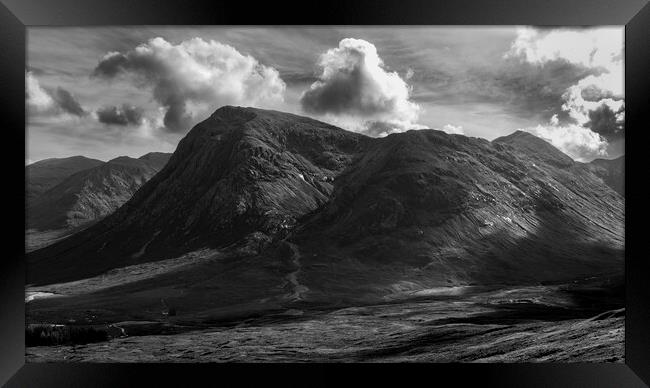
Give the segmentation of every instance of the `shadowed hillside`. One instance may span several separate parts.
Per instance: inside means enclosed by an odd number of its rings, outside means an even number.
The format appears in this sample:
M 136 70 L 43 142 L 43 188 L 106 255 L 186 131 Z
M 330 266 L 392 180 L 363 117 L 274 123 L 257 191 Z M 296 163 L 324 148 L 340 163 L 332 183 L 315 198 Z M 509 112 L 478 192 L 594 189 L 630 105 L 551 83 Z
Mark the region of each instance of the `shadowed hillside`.
M 606 184 L 623 196 L 625 196 L 625 160 L 624 156 L 612 160 L 604 159 L 596 159 L 587 164 L 593 173 L 602 179 L 605 184 Z
M 99 219 L 111 213 L 125 202 L 148 180 L 164 166 L 170 154 L 158 153 L 149 153 L 138 159 L 131 158 L 125 156 L 116 158 L 92 168 L 81 171 L 71 175 L 30 202 L 27 212 L 27 225 L 29 229 L 44 230 L 55 230 L 79 227 L 85 224 Z
M 105 163 L 102 161 L 81 156 L 74 156 L 67 158 L 59 158 L 47 159 L 36 162 L 25 167 L 25 171 L 27 184 L 26 191 L 28 202 L 36 198 L 49 189 L 53 187 L 74 173 L 92 168 Z
M 621 272 L 623 267 L 623 199 L 581 164 L 575 162 L 543 140 L 522 132 L 491 141 L 430 130 L 411 131 L 373 139 L 309 119 L 285 113 L 248 108 L 223 107 L 192 129 L 180 143 L 168 164 L 112 215 L 88 229 L 29 255 L 28 283 L 44 284 L 92 277 L 115 268 L 177 257 L 200 248 L 220 248 L 226 257 L 186 271 L 188 294 L 197 295 L 210 288 L 204 308 L 214 303 L 229 304 L 228 293 L 235 292 L 241 302 L 264 295 L 322 303 L 338 300 L 376 301 L 388 295 L 417 292 L 437 287 L 479 284 L 534 284 Z M 138 287 L 163 289 L 180 281 L 176 273 L 141 282 Z

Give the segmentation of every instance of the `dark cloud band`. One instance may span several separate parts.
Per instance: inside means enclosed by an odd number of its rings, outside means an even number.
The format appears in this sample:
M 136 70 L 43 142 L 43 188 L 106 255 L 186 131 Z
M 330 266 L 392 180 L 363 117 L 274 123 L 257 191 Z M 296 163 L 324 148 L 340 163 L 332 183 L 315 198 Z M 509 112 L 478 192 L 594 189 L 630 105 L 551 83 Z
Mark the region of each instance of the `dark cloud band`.
M 85 116 L 87 113 L 73 95 L 68 91 L 60 87 L 58 87 L 53 94 L 52 97 L 54 100 L 63 111 L 73 115 L 80 116 Z
M 125 104 L 119 107 L 117 106 L 107 106 L 97 110 L 97 117 L 99 122 L 109 125 L 127 126 L 131 125 L 135 126 L 141 124 L 143 119 L 143 109 Z
M 585 125 L 585 127 L 590 128 L 593 132 L 597 133 L 609 141 L 617 140 L 624 137 L 624 121 L 621 117 L 621 113 L 625 112 L 623 106 L 616 112 L 610 108 L 610 106 L 603 104 L 594 110 L 588 111 L 589 120 Z

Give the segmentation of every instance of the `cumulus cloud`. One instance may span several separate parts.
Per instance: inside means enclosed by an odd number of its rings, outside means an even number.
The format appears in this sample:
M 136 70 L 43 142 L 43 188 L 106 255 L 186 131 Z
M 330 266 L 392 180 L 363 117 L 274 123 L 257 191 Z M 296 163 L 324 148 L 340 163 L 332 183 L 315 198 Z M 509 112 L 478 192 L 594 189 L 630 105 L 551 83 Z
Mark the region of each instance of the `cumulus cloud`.
M 526 130 L 546 139 L 575 159 L 582 160 L 605 155 L 609 141 L 622 138 L 624 131 L 624 114 L 623 37 L 621 28 L 607 28 L 572 30 L 563 29 L 547 31 L 542 31 L 530 28 L 521 28 L 506 57 L 519 59 L 526 62 L 543 65 L 553 62 L 562 61 L 591 70 L 591 74 L 586 75 L 565 90 L 562 94 L 561 117 L 567 117 L 567 122 L 561 123 L 557 114 L 546 124 Z
M 599 134 L 583 126 L 574 124 L 564 125 L 559 125 L 557 116 L 553 116 L 548 124 L 526 129 L 529 132 L 547 141 L 574 159 L 580 161 L 587 161 L 598 157 L 605 156 L 608 144 Z
M 251 56 L 242 54 L 233 47 L 212 40 L 208 41 L 198 38 L 187 40 L 175 45 L 159 37 L 148 41 L 127 52 L 112 52 L 105 55 L 100 61 L 93 72 L 95 76 L 107 79 L 114 79 L 118 77 L 130 77 L 138 86 L 151 88 L 153 97 L 165 110 L 163 121 L 165 128 L 173 132 L 187 131 L 192 124 L 222 105 L 252 105 L 262 107 L 274 107 L 282 103 L 286 86 L 276 69 L 261 64 Z
M 585 94 L 585 89 L 583 85 L 579 84 L 569 88 L 564 95 L 565 102 L 562 108 L 575 122 L 592 130 L 593 131 L 602 135 L 609 140 L 623 134 L 624 118 L 624 100 L 604 96 L 611 95 L 599 90 L 597 92 L 597 96 L 589 96 L 589 88 Z M 607 119 L 608 113 L 612 119 Z M 586 94 L 588 98 L 584 98 Z
M 97 110 L 96 114 L 99 122 L 109 125 L 127 126 L 130 125 L 134 126 L 139 125 L 143 122 L 143 111 L 141 108 L 126 104 L 121 105 L 123 106 L 106 106 Z
M 29 107 L 38 113 L 45 113 L 58 114 L 65 113 L 80 117 L 89 114 L 81 105 L 74 95 L 67 90 L 59 87 L 53 91 L 49 91 L 43 88 L 32 72 L 26 72 L 26 101 Z
M 604 104 L 588 112 L 589 121 L 584 125 L 608 140 L 619 138 L 624 129 L 624 107 L 622 103 L 616 111 L 610 105 Z
M 360 121 L 356 119 L 335 119 L 332 120 L 338 125 L 357 132 L 362 132 L 369 136 L 378 137 L 384 137 L 393 133 L 397 133 L 410 128 L 404 128 L 403 122 L 395 121 Z
M 43 112 L 50 110 L 54 107 L 54 101 L 50 95 L 41 87 L 39 82 L 32 72 L 26 72 L 26 101 L 28 105 L 38 111 Z
M 546 31 L 528 27 L 517 29 L 517 36 L 511 47 L 508 55 L 522 56 L 529 62 L 543 63 L 561 59 L 574 63 L 582 64 L 587 67 L 601 67 L 608 70 L 613 63 L 622 61 L 621 45 L 622 41 L 622 30 L 618 28 L 604 28 L 572 30 L 568 29 L 555 29 Z
M 340 41 L 338 47 L 329 50 L 321 55 L 318 64 L 322 71 L 318 79 L 301 96 L 301 105 L 303 110 L 308 113 L 327 116 L 346 122 L 356 121 L 357 125 L 349 129 L 363 131 L 375 136 L 421 127 L 416 122 L 419 115 L 420 107 L 410 100 L 411 88 L 398 74 L 387 70 L 374 45 L 364 40 L 347 38 Z

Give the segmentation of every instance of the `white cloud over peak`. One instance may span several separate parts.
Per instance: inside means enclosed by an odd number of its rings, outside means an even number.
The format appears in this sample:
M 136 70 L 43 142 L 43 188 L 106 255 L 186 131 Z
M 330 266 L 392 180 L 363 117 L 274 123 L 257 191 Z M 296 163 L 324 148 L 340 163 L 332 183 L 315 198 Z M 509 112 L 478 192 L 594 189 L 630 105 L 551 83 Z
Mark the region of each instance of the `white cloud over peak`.
M 562 96 L 563 103 L 561 109 L 563 114 L 571 119 L 571 123 L 561 123 L 556 114 L 548 123 L 525 129 L 549 141 L 561 150 L 578 160 L 585 160 L 595 157 L 607 155 L 607 147 L 610 140 L 622 137 L 624 129 L 623 32 L 622 28 L 589 28 L 574 30 L 563 29 L 543 31 L 528 27 L 517 29 L 517 37 L 504 57 L 516 58 L 542 66 L 555 61 L 564 61 L 596 72 L 584 77 L 575 84 L 568 87 Z
M 250 55 L 244 55 L 233 47 L 213 40 L 207 41 L 200 38 L 193 38 L 174 45 L 159 36 L 126 52 L 112 52 L 105 55 L 94 70 L 94 75 L 107 79 L 113 79 L 122 76 L 132 77 L 139 86 L 151 88 L 153 98 L 165 109 L 164 127 L 173 132 L 183 132 L 189 130 L 190 126 L 219 107 L 225 105 L 247 105 L 270 108 L 277 107 L 283 103 L 286 86 L 275 68 L 261 64 Z
M 590 114 L 600 109 L 608 109 L 615 113 L 617 121 L 622 122 L 624 119 L 624 100 L 620 99 L 615 99 L 608 97 L 599 99 L 595 101 L 584 98 L 584 89 L 579 85 L 574 85 L 567 90 L 563 96 L 565 101 L 561 108 L 574 120 L 580 125 L 587 126 L 590 121 Z
M 372 43 L 359 39 L 346 38 L 340 41 L 338 47 L 330 49 L 321 55 L 318 64 L 322 71 L 317 80 L 301 95 L 301 106 L 305 112 L 328 117 L 330 121 L 343 122 L 355 122 L 357 125 L 347 125 L 348 129 L 365 132 L 375 136 L 422 127 L 416 123 L 420 112 L 420 107 L 410 100 L 411 88 L 397 73 L 389 71 Z
M 598 134 L 583 126 L 574 124 L 564 125 L 559 125 L 557 116 L 553 116 L 549 123 L 547 124 L 525 129 L 527 131 L 547 141 L 574 159 L 580 161 L 587 161 L 607 154 L 606 150 L 608 145 L 607 141 Z

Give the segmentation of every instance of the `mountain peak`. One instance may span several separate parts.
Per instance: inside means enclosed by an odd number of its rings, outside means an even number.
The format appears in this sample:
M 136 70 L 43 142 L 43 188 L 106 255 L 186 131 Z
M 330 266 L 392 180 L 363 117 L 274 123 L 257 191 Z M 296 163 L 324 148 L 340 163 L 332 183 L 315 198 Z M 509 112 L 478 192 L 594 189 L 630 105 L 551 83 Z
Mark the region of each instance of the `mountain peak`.
M 218 109 L 211 117 L 196 125 L 179 143 L 173 156 L 163 169 L 140 188 L 126 204 L 100 222 L 70 239 L 33 254 L 45 257 L 64 256 L 79 264 L 83 254 L 91 252 L 99 267 L 79 266 L 75 272 L 88 274 L 107 269 L 143 250 L 137 260 L 144 261 L 166 257 L 207 246 L 227 246 L 252 233 L 261 233 L 270 238 L 280 238 L 303 217 L 318 209 L 326 202 L 334 189 L 333 182 L 339 174 L 349 166 L 371 138 L 312 119 L 275 111 L 227 106 Z M 73 239 L 84 242 L 71 251 L 69 244 L 76 244 Z M 62 271 L 60 280 L 71 274 Z M 85 239 L 89 236 L 102 236 L 98 238 Z M 146 243 L 151 249 L 141 249 Z
M 113 158 L 107 162 L 114 162 L 130 160 L 134 160 L 134 158 L 124 155 Z
M 149 152 L 139 157 L 138 159 L 143 160 L 147 160 L 158 157 L 166 155 L 169 155 L 169 153 L 159 152 Z
M 574 160 L 545 140 L 530 133 L 522 130 L 518 130 L 508 135 L 494 139 L 491 143 L 499 145 L 506 144 L 511 146 L 530 157 L 536 159 L 552 164 L 558 167 L 567 167 L 574 164 Z
M 521 130 L 517 130 L 511 133 L 511 134 L 494 139 L 493 142 L 501 142 L 517 140 L 522 140 L 527 139 L 525 140 L 533 142 L 546 141 L 534 135 L 529 132 Z
M 108 161 L 107 164 L 125 164 L 130 165 L 135 163 L 139 160 L 128 156 L 119 156 Z
M 171 153 L 157 152 L 150 152 L 138 158 L 138 160 L 145 162 L 152 166 L 158 170 L 162 169 L 167 163 L 172 155 Z
M 85 162 L 98 163 L 104 163 L 101 161 L 96 159 L 92 159 L 81 155 L 77 155 L 68 157 L 60 158 L 49 158 L 40 160 L 32 163 L 25 167 L 35 166 L 54 165 L 58 165 L 68 163 L 81 163 Z
M 127 201 L 138 189 L 164 166 L 170 154 L 162 154 L 156 158 L 156 153 L 147 154 L 153 160 L 141 160 L 125 156 L 120 156 L 99 165 L 70 174 L 29 203 L 28 212 L 28 223 L 31 228 L 39 230 L 53 230 L 79 226 L 101 218 L 111 213 Z
M 310 298 L 337 293 L 343 298 L 355 298 L 361 289 L 382 298 L 382 290 L 399 285 L 401 269 L 420 272 L 425 283 L 436 287 L 450 284 L 501 283 L 514 278 L 532 282 L 563 279 L 589 272 L 607 272 L 618 266 L 615 256 L 622 242 L 622 200 L 595 175 L 580 173 L 582 168 L 546 141 L 520 131 L 492 142 L 482 139 L 450 135 L 434 130 L 412 131 L 375 139 L 294 114 L 259 109 L 225 106 L 194 127 L 179 144 L 169 163 L 146 183 L 122 207 L 84 231 L 29 254 L 28 283 L 40 284 L 70 281 L 99 275 L 114 268 L 177 257 L 205 247 L 230 252 L 230 247 L 246 247 L 244 254 L 263 257 L 264 266 L 277 272 L 301 257 L 305 284 L 312 279 L 326 279 L 325 283 L 309 282 Z M 613 248 L 583 244 L 574 231 Z M 547 268 L 557 268 L 550 276 Z
M 74 156 L 65 158 L 53 158 L 41 160 L 25 167 L 27 178 L 27 186 L 28 184 L 27 194 L 30 201 L 61 182 L 67 177 L 77 172 L 89 169 L 104 164 L 104 162 L 100 160 L 88 158 L 84 156 Z
M 238 119 L 244 119 L 249 120 L 255 117 L 257 109 L 250 107 L 245 107 L 226 105 L 215 110 L 209 118 L 208 120 L 217 119 L 227 120 Z

